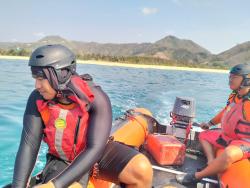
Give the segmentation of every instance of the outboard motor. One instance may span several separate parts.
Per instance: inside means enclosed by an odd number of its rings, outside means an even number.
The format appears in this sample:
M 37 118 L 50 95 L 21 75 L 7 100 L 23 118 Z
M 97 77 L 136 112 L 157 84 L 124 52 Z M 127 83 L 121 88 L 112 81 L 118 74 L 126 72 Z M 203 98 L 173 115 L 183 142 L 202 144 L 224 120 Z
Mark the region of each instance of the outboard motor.
M 193 98 L 181 97 L 176 97 L 176 98 L 172 112 L 171 111 L 170 116 L 172 119 L 171 123 L 170 121 L 170 126 L 167 126 L 167 134 L 169 134 L 173 135 L 182 140 L 184 139 L 185 144 L 186 143 L 190 132 L 193 121 L 193 120 L 195 117 L 195 101 Z M 192 141 L 195 138 L 191 138 Z

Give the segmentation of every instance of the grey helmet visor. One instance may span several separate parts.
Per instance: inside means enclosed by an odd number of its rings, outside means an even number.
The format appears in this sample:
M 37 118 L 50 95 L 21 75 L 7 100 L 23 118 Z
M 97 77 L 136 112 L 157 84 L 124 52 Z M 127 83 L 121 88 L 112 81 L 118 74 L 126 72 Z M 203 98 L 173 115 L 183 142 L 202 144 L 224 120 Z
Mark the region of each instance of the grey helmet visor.
M 32 76 L 33 78 L 37 78 L 40 77 L 46 79 L 46 76 L 43 71 L 42 67 L 37 67 L 31 66 L 31 70 Z

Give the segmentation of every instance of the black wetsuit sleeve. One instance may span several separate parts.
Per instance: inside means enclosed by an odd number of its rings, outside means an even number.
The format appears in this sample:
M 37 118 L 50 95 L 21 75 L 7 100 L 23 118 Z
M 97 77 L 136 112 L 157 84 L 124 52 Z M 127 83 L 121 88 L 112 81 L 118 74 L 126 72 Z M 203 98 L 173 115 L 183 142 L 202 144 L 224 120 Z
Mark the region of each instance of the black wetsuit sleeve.
M 31 93 L 27 103 L 26 108 L 23 119 L 23 127 L 20 144 L 19 147 L 16 158 L 15 163 L 13 178 L 12 185 L 13 188 L 22 188 L 27 187 L 27 183 L 28 181 L 36 161 L 42 138 L 43 132 L 43 125 L 42 120 L 36 106 L 36 100 L 41 97 L 39 93 L 35 90 Z
M 87 145 L 86 150 L 80 153 L 72 163 L 58 176 L 52 180 L 56 188 L 62 188 L 67 187 L 74 182 L 79 181 L 84 174 L 88 172 L 91 168 L 100 158 L 105 148 L 106 143 L 107 143 L 112 125 L 112 113 L 110 101 L 107 95 L 102 91 L 100 87 L 93 87 L 92 91 L 95 97 L 94 101 L 91 105 L 89 112 L 89 123 L 87 135 Z

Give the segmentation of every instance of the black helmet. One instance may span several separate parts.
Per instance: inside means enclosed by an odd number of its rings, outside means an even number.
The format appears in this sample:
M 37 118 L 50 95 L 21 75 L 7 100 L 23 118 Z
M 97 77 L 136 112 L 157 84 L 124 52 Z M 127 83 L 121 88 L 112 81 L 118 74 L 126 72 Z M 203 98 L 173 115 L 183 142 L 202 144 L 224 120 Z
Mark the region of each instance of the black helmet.
M 230 73 L 231 74 L 243 76 L 243 80 L 241 85 L 242 87 L 246 86 L 250 86 L 250 64 L 238 64 L 231 68 Z
M 66 47 L 62 45 L 58 44 L 54 45 L 48 45 L 42 46 L 33 51 L 29 60 L 29 66 L 42 68 L 51 67 L 53 68 L 56 74 L 59 84 L 61 84 L 66 83 L 69 79 L 70 75 L 75 73 L 76 69 L 76 58 L 73 52 Z M 66 80 L 62 75 L 62 70 L 66 70 L 70 73 Z

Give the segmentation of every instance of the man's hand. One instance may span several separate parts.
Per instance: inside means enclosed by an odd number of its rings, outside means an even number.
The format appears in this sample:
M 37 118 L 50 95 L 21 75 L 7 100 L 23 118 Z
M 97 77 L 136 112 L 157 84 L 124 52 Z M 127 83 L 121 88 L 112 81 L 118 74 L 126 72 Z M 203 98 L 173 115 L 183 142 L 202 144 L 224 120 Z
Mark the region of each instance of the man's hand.
M 200 127 L 205 130 L 210 129 L 208 128 L 212 125 L 210 123 L 206 123 L 204 122 L 200 124 Z

